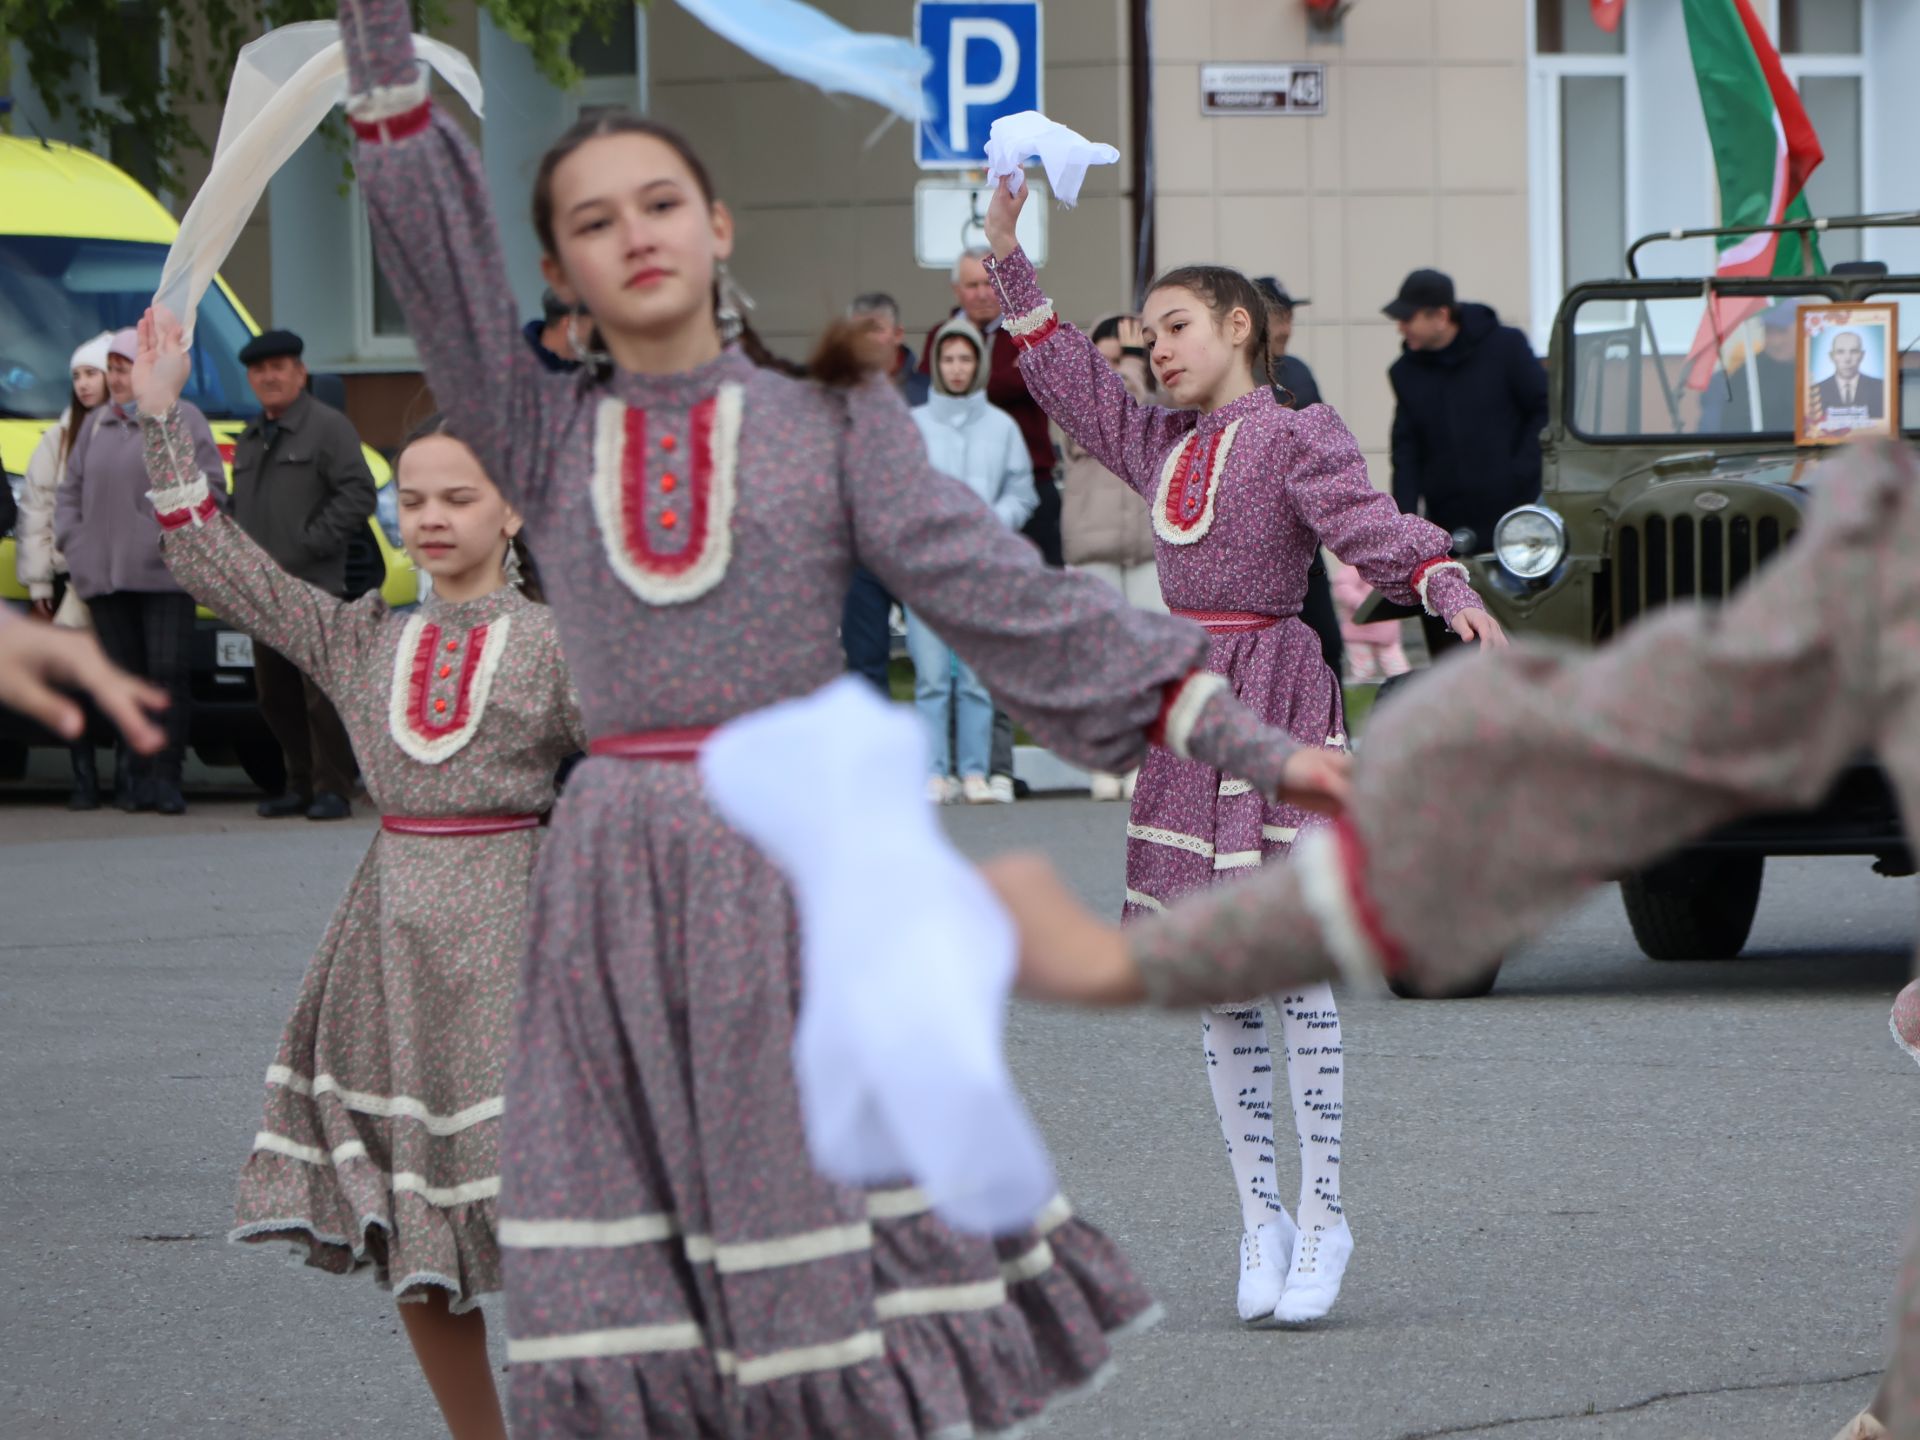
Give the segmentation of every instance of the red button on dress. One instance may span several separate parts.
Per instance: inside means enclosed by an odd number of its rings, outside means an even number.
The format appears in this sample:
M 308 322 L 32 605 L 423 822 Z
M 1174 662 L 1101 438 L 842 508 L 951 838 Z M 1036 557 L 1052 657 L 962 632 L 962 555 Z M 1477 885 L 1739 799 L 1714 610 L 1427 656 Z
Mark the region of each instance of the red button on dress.
M 454 652 L 458 650 L 460 642 L 456 639 L 449 639 L 446 644 L 446 650 L 449 652 Z
M 447 708 L 447 703 L 445 699 L 435 699 L 434 706 L 437 713 L 444 713 Z
M 661 488 L 664 493 L 671 493 L 677 488 L 678 482 L 677 476 L 670 473 L 663 476 L 661 482 Z
M 660 444 L 663 451 L 671 453 L 677 448 L 677 439 L 672 434 L 662 436 Z
M 671 510 L 665 510 L 660 517 L 660 523 L 664 528 L 671 529 L 677 525 L 677 514 Z
M 451 665 L 443 664 L 440 668 L 438 673 L 440 678 L 445 679 L 450 677 L 452 673 L 452 669 Z

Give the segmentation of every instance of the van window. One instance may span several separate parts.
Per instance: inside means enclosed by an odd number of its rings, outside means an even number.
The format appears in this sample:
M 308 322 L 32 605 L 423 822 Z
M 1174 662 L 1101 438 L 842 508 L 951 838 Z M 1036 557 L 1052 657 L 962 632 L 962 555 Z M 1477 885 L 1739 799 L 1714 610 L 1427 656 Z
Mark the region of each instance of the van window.
M 135 325 L 152 299 L 167 252 L 166 245 L 79 237 L 0 235 L 0 418 L 57 419 L 69 397 L 68 362 L 74 349 L 96 334 Z M 193 366 L 183 395 L 212 419 L 248 419 L 259 410 L 237 355 L 252 334 L 224 292 L 214 285 L 200 304 L 192 353 Z

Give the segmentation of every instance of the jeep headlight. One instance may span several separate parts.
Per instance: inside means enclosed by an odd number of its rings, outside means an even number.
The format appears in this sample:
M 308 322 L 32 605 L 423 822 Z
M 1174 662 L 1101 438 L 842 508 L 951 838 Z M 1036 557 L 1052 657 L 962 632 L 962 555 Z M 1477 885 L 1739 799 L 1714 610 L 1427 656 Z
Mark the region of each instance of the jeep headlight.
M 1532 580 L 1544 578 L 1560 564 L 1567 550 L 1565 525 L 1558 514 L 1544 506 L 1527 505 L 1508 512 L 1496 525 L 1493 537 L 1493 551 L 1500 564 L 1511 574 L 1521 579 Z

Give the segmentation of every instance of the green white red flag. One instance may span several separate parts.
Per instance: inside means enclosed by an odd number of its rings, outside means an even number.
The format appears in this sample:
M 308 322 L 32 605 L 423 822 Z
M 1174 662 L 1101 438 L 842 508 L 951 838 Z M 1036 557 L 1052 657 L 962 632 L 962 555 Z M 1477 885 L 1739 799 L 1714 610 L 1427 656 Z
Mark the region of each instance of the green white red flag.
M 1803 106 L 1749 0 L 1682 0 L 1684 18 L 1720 186 L 1720 225 L 1773 224 L 1812 216 L 1803 193 L 1807 178 L 1824 158 L 1821 145 Z M 1721 239 L 1716 275 L 1723 277 L 1785 277 L 1825 272 L 1813 235 L 1763 233 Z M 1769 303 L 1765 298 L 1714 298 L 1689 356 L 1688 385 L 1705 390 L 1714 371 L 1720 340 Z M 1812 246 L 1810 266 L 1802 246 Z

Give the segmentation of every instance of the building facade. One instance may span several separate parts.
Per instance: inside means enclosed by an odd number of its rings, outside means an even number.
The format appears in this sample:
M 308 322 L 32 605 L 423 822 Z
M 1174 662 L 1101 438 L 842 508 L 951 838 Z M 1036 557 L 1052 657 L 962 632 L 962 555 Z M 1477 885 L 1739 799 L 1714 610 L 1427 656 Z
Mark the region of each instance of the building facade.
M 1383 474 L 1392 403 L 1385 376 L 1400 340 L 1380 310 L 1409 269 L 1436 265 L 1544 347 L 1558 297 L 1577 281 L 1620 274 L 1626 241 L 1649 231 L 1713 223 L 1717 192 L 1678 0 L 1628 0 L 1619 32 L 1598 29 L 1588 0 L 1355 0 L 1330 28 L 1317 27 L 1304 0 L 1044 0 L 1045 106 L 1054 117 L 1123 149 L 1122 164 L 1092 171 L 1077 209 L 1050 209 L 1046 282 L 1065 316 L 1085 320 L 1133 304 L 1139 271 L 1207 259 L 1278 277 L 1310 306 L 1298 311 L 1294 342 Z M 442 37 L 474 58 L 487 91 L 484 119 L 448 100 L 479 141 L 498 204 L 516 301 L 533 316 L 542 283 L 526 206 L 541 151 L 583 110 L 630 105 L 687 132 L 741 223 L 734 273 L 758 303 L 752 319 L 774 350 L 797 356 L 856 292 L 893 292 L 915 338 L 943 319 L 951 302 L 945 271 L 916 263 L 912 133 L 865 103 L 823 95 L 769 71 L 670 4 L 635 10 L 611 35 L 575 45 L 585 84 L 564 94 L 540 78 L 525 51 L 468 3 Z M 277 178 L 225 273 L 260 319 L 303 332 L 313 366 L 346 374 L 355 417 L 375 443 L 390 443 L 426 408 L 403 322 L 373 263 L 364 211 L 335 147 L 316 137 Z M 1816 123 L 1829 157 L 1810 185 L 1817 214 L 1920 207 L 1920 157 L 1896 138 L 1903 80 L 1920 69 L 1920 7 L 1907 0 L 1755 0 Z M 1202 114 L 1202 66 L 1288 62 L 1324 65 L 1324 115 Z M 1920 269 L 1913 232 L 1830 238 L 1830 259 L 1874 257 Z M 821 0 L 821 7 L 858 29 L 908 31 L 908 0 Z M 1652 273 L 1699 273 L 1713 263 L 1705 242 L 1649 253 Z

